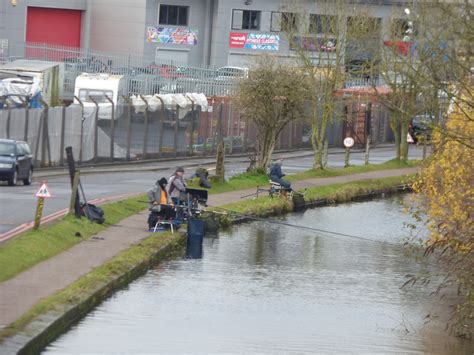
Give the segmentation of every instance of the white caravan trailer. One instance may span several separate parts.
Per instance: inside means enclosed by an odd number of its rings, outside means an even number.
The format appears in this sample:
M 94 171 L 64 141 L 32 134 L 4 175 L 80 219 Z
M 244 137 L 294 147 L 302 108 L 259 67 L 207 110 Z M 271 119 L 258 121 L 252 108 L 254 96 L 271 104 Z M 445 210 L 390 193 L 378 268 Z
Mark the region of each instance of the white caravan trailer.
M 99 109 L 99 119 L 110 120 L 112 119 L 112 105 L 107 97 L 112 100 L 115 108 L 115 119 L 122 115 L 123 111 L 123 105 L 121 104 L 123 100 L 122 96 L 124 93 L 124 81 L 122 75 L 102 74 L 93 74 L 83 73 L 76 78 L 75 83 L 74 95 L 81 101 L 84 106 L 84 115 L 87 116 L 93 112 L 94 112 L 96 106 L 92 100 L 93 99 L 98 103 Z M 79 101 L 75 98 L 74 103 L 79 105 Z

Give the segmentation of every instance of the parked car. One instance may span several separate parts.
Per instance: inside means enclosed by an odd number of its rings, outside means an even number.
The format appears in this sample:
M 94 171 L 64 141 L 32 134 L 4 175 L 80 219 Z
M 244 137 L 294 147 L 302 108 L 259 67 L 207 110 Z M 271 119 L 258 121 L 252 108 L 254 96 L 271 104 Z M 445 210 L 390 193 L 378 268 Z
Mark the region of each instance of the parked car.
M 7 139 L 0 139 L 0 180 L 9 182 L 8 185 L 12 186 L 16 185 L 18 180 L 22 180 L 25 185 L 30 185 L 32 181 L 33 169 L 33 157 L 29 146 L 26 142 Z
M 241 79 L 247 78 L 249 74 L 249 69 L 244 67 L 226 66 L 225 66 L 218 69 L 217 68 L 215 80 L 219 81 L 223 81 Z
M 413 118 L 409 124 L 409 133 L 413 139 L 413 143 L 416 144 L 424 139 L 425 134 L 428 142 L 431 140 L 432 130 L 432 126 L 434 123 L 434 117 L 430 115 L 424 114 L 422 115 L 418 115 Z

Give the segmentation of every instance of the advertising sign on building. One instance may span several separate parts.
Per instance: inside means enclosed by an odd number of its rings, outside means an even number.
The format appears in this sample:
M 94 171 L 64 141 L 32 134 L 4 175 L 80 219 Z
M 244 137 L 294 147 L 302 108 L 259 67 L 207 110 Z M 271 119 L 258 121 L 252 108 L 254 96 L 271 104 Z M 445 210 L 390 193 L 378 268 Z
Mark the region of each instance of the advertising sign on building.
M 272 34 L 256 33 L 249 33 L 231 32 L 229 36 L 229 48 L 239 48 L 260 50 L 279 51 L 279 43 L 280 39 L 279 35 Z
M 321 38 L 298 36 L 293 36 L 293 40 L 290 44 L 290 49 L 294 50 L 298 47 L 308 51 L 327 52 L 334 52 L 336 49 L 336 39 L 328 38 Z
M 198 31 L 194 29 L 187 28 L 169 27 L 156 27 L 148 26 L 146 36 L 148 42 L 168 44 L 191 45 L 197 45 L 197 35 Z

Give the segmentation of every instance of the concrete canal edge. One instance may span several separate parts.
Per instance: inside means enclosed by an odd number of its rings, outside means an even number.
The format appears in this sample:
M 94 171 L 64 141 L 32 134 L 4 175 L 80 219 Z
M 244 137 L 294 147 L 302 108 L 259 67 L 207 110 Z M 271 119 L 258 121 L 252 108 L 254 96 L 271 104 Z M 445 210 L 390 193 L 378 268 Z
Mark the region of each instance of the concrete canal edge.
M 92 291 L 87 293 L 78 303 L 63 305 L 54 310 L 41 315 L 35 319 L 22 330 L 0 344 L 2 354 L 38 354 L 49 344 L 72 327 L 75 324 L 101 303 L 113 294 L 126 286 L 139 277 L 145 274 L 149 269 L 163 261 L 182 254 L 186 243 L 186 233 L 179 232 L 165 245 L 151 253 L 143 260 L 132 266 L 127 270 L 106 281 L 101 285 Z M 145 241 L 151 238 L 157 238 L 157 234 L 154 234 L 144 240 Z M 112 262 L 117 256 L 111 259 Z
M 14 335 L 1 342 L 2 354 L 37 354 L 49 344 L 71 328 L 75 324 L 83 318 L 98 305 L 119 290 L 123 288 L 145 273 L 152 267 L 163 261 L 178 255 L 182 255 L 186 244 L 186 232 L 175 233 L 176 236 L 160 248 L 152 252 L 143 260 L 131 266 L 125 271 L 109 279 L 93 290 L 82 297 L 79 302 L 62 306 L 57 309 L 38 316 L 23 329 Z M 294 200 L 291 211 L 283 211 L 279 214 L 294 212 L 316 207 L 321 207 L 341 203 L 367 200 L 412 191 L 408 184 L 400 184 L 394 186 L 366 191 L 355 191 L 351 194 L 339 195 L 307 201 L 303 199 Z M 210 230 L 231 224 L 237 224 L 251 221 L 252 217 L 240 216 L 224 223 L 210 223 L 206 223 Z M 153 238 L 157 238 L 156 234 L 144 239 L 146 241 Z M 136 245 L 123 252 L 127 252 L 138 245 Z M 120 254 L 110 260 L 114 261 Z M 98 270 L 109 262 L 97 268 Z

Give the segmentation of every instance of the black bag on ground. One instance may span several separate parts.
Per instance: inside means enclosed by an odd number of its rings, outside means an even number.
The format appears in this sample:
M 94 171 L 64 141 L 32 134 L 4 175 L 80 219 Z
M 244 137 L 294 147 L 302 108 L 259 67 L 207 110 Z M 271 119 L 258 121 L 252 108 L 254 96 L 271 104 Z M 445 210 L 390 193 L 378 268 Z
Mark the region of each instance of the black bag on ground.
M 85 216 L 91 221 L 99 224 L 103 224 L 105 221 L 104 215 L 104 211 L 99 207 L 95 205 L 88 203 L 87 205 L 83 204 L 81 204 L 81 215 Z

